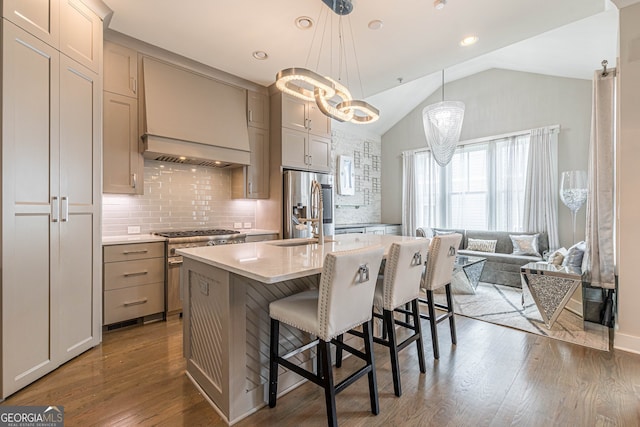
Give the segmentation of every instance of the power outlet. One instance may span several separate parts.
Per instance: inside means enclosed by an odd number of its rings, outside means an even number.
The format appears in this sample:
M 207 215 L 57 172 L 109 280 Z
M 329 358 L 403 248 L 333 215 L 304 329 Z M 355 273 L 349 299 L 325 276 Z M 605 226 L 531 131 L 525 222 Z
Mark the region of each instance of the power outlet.
M 242 223 L 238 222 L 234 223 L 234 228 L 237 229 L 241 229 L 242 227 Z
M 140 234 L 141 230 L 140 226 L 128 226 L 127 229 L 128 234 Z
M 245 222 L 243 225 L 243 228 L 248 229 L 249 229 L 253 226 L 252 225 L 250 222 Z

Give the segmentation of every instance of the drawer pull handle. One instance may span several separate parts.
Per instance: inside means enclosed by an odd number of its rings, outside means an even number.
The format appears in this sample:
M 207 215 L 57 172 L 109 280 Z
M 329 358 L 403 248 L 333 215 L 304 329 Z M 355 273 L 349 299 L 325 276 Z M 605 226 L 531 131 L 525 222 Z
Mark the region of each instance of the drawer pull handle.
M 138 305 L 144 304 L 149 300 L 146 298 L 142 298 L 144 299 L 129 302 L 125 302 L 124 305 L 126 307 Z
M 128 251 L 124 251 L 123 253 L 124 255 L 137 254 L 143 254 L 148 252 L 148 250 L 146 249 L 143 250 Z
M 124 277 L 129 277 L 133 276 L 144 275 L 148 274 L 148 271 L 146 270 L 144 271 L 135 272 L 129 273 L 124 273 Z

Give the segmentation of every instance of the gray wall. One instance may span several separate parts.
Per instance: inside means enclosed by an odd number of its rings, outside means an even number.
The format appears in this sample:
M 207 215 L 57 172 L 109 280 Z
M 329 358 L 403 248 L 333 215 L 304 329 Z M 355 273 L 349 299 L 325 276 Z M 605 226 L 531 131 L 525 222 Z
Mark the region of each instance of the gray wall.
M 561 126 L 558 147 L 558 170 L 562 171 L 587 168 L 591 115 L 591 81 L 587 80 L 564 78 L 498 69 L 491 69 L 445 85 L 445 99 L 463 101 L 466 107 L 461 140 L 466 140 L 557 124 Z M 421 111 L 425 106 L 441 100 L 441 92 L 439 88 L 430 96 L 386 133 L 382 137 L 382 221 L 392 223 L 401 222 L 402 190 L 402 151 L 426 147 Z M 572 236 L 570 211 L 559 201 L 559 216 L 560 244 L 566 247 L 571 246 Z M 576 240 L 584 239 L 585 210 L 584 206 L 578 213 Z

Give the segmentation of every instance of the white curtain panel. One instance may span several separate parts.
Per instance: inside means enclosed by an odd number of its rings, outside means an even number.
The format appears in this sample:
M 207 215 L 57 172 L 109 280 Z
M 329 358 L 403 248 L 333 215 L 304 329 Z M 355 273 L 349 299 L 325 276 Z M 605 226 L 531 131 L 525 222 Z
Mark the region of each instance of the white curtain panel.
M 402 211 L 402 234 L 406 236 L 415 236 L 417 226 L 418 198 L 416 183 L 415 153 L 407 151 L 402 153 L 403 159 L 403 181 L 402 190 L 403 194 Z
M 534 232 L 548 232 L 549 246 L 551 250 L 559 248 L 558 221 L 558 194 L 557 161 L 557 133 L 546 127 L 531 130 L 528 160 L 523 224 L 525 231 Z
M 586 250 L 582 266 L 586 281 L 590 281 L 592 286 L 610 289 L 615 289 L 614 220 L 614 125 L 615 111 L 614 107 L 615 77 L 615 69 L 609 71 L 608 76 L 602 76 L 602 71 L 596 71 L 593 86 L 592 119 L 589 160 L 589 172 L 588 195 L 586 211 Z

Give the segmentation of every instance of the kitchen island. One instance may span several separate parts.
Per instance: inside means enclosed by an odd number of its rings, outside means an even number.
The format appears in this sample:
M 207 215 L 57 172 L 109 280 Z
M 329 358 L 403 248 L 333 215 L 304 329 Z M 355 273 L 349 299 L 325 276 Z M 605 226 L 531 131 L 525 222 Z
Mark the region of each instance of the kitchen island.
M 232 424 L 251 414 L 266 404 L 269 372 L 269 302 L 318 286 L 324 258 L 327 253 L 378 245 L 384 245 L 386 253 L 392 243 L 416 238 L 388 235 L 346 234 L 327 237 L 324 245 L 320 245 L 309 239 L 294 239 L 186 249 L 177 252 L 184 257 L 181 275 L 183 294 L 184 355 L 187 360 L 186 373 L 228 423 Z M 312 340 L 309 334 L 282 326 L 280 336 L 281 354 Z M 284 393 L 299 385 L 305 379 L 281 368 L 279 379 L 279 390 Z M 314 355 L 310 349 L 291 358 L 308 370 L 313 366 Z

